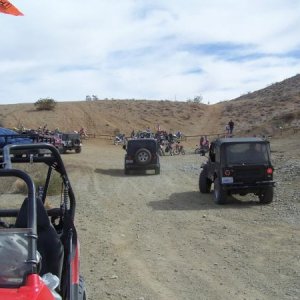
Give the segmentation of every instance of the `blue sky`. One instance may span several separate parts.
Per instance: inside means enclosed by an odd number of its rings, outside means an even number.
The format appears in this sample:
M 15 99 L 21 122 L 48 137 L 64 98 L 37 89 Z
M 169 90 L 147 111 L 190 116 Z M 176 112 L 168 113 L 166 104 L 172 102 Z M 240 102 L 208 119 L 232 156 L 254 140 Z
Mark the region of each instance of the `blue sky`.
M 86 1 L 72 0 L 11 0 L 26 16 L 20 17 L 0 14 L 1 41 L 0 54 L 0 104 L 19 103 L 32 103 L 40 98 L 51 97 L 58 101 L 85 100 L 86 95 L 96 94 L 99 99 L 110 98 L 119 99 L 186 100 L 202 94 L 204 103 L 215 103 L 220 101 L 233 99 L 245 93 L 263 88 L 272 83 L 286 79 L 299 73 L 300 67 L 300 1 L 294 0 L 142 0 L 90 0 Z

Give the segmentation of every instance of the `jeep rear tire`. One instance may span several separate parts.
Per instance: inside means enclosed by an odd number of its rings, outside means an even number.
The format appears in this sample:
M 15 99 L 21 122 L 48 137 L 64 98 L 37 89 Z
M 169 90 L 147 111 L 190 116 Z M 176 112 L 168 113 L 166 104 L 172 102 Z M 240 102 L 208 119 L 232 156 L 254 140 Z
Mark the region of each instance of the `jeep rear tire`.
M 226 203 L 227 197 L 226 193 L 222 188 L 218 178 L 217 177 L 214 181 L 214 199 L 215 203 L 221 205 Z
M 144 148 L 138 149 L 135 155 L 135 159 L 137 163 L 141 165 L 145 165 L 149 163 L 151 161 L 152 155 L 151 157 L 151 153 L 148 149 Z
M 210 193 L 211 187 L 212 182 L 211 181 L 208 177 L 207 179 L 207 172 L 203 169 L 200 174 L 199 179 L 199 189 L 201 193 Z
M 265 189 L 260 193 L 259 197 L 260 203 L 264 204 L 268 204 L 272 202 L 273 200 L 273 187 L 269 187 Z

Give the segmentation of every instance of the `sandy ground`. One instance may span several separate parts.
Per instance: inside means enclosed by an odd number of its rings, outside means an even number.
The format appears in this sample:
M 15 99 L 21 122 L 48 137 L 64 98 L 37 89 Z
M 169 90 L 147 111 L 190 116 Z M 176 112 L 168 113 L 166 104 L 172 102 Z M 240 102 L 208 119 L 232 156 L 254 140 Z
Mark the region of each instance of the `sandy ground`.
M 274 140 L 271 144 L 276 168 L 276 178 L 279 182 L 276 191 L 274 203 L 263 206 L 258 204 L 254 196 L 239 197 L 231 198 L 226 206 L 217 206 L 212 199 L 212 195 L 199 194 L 198 179 L 201 163 L 206 159 L 192 153 L 192 149 L 188 149 L 185 156 L 161 157 L 161 175 L 139 174 L 125 176 L 123 170 L 124 150 L 119 146 L 114 146 L 108 141 L 90 140 L 85 143 L 81 154 L 67 154 L 63 156 L 77 199 L 77 208 L 76 223 L 81 244 L 81 269 L 86 281 L 89 300 L 112 299 L 163 300 L 206 299 L 300 299 L 300 263 L 300 202 L 299 191 L 294 185 L 299 184 L 300 168 L 298 143 L 298 138 L 290 142 L 288 153 L 282 150 L 283 141 Z M 290 164 L 296 167 L 292 174 Z

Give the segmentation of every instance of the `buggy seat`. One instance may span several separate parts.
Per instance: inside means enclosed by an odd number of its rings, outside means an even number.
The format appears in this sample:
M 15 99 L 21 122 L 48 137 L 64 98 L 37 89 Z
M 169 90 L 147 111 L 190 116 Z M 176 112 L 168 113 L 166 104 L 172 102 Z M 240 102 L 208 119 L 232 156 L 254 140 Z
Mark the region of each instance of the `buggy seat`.
M 55 229 L 51 223 L 45 208 L 41 200 L 38 198 L 36 199 L 37 215 L 37 233 L 38 237 L 37 242 L 37 249 L 41 255 L 42 259 L 40 274 L 41 276 L 49 272 L 57 276 L 61 279 L 64 251 L 62 243 Z M 18 215 L 16 220 L 15 227 L 20 228 L 27 228 L 28 202 L 28 198 L 25 198 Z

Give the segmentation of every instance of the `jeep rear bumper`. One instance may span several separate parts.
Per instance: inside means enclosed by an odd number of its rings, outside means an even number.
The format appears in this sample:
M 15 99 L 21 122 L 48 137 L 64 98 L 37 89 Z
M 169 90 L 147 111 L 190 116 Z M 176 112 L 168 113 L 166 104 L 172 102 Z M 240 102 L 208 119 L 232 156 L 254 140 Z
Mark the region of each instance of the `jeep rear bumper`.
M 254 193 L 259 192 L 267 188 L 271 187 L 275 187 L 275 181 L 261 181 L 263 182 L 259 182 L 252 184 L 239 183 L 227 184 L 222 184 L 222 186 L 221 186 L 223 190 L 232 192 L 233 193 Z
M 148 164 L 144 165 L 132 164 L 125 164 L 125 169 L 130 170 L 152 170 L 158 168 L 160 168 L 160 164 Z

